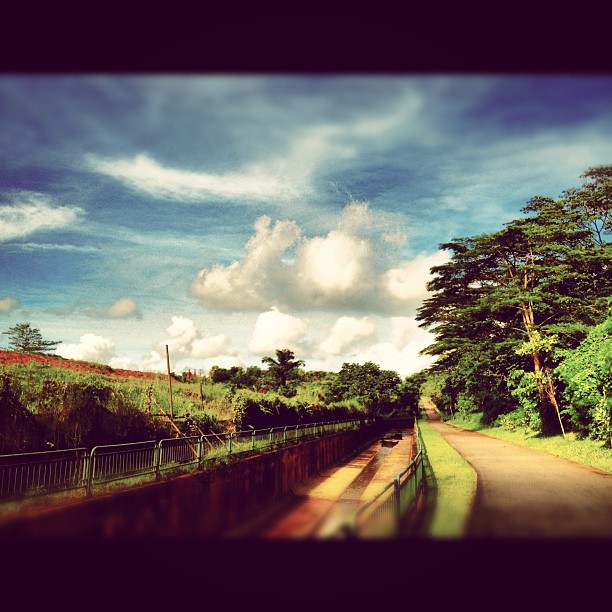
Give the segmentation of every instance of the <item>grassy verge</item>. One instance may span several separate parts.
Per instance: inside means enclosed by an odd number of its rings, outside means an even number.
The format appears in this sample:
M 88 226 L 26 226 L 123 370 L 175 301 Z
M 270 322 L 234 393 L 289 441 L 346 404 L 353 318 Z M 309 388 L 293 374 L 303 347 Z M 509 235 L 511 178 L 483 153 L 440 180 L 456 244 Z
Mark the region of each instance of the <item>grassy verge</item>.
M 457 538 L 462 536 L 466 521 L 470 510 L 476 483 L 476 476 L 474 471 L 468 463 L 424 420 L 419 423 L 423 444 L 426 450 L 427 462 L 426 469 L 428 482 L 427 487 L 429 518 L 426 522 L 425 535 L 434 538 Z
M 567 433 L 567 440 L 562 435 L 546 437 L 540 437 L 534 432 L 523 429 L 510 429 L 503 427 L 484 426 L 480 422 L 480 413 L 474 413 L 461 417 L 456 417 L 446 422 L 470 430 L 479 432 L 489 436 L 539 450 L 612 473 L 612 450 L 603 447 L 601 443 L 586 439 L 578 439 L 571 433 Z

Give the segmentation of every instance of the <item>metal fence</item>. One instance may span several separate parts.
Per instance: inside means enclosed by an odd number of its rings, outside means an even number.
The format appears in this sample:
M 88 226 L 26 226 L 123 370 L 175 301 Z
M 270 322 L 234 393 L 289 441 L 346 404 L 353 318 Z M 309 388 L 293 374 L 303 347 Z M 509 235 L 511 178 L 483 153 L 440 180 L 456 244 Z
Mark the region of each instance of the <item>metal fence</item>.
M 424 449 L 416 420 L 414 428 L 417 445 L 417 453 L 415 457 L 407 467 L 375 497 L 362 505 L 356 510 L 346 523 L 342 525 L 337 534 L 344 537 L 375 538 L 382 538 L 397 535 L 401 532 L 401 524 L 408 510 L 415 507 L 424 485 Z
M 305 424 L 265 429 L 204 435 L 199 437 L 184 437 L 114 445 L 96 446 L 89 452 L 85 448 L 57 451 L 8 455 L 0 455 L 0 500 L 73 489 L 85 488 L 88 495 L 95 485 L 144 476 L 155 475 L 158 479 L 162 473 L 182 468 L 197 469 L 210 462 L 244 453 L 261 452 L 323 436 L 359 428 L 372 423 L 371 419 Z
M 86 467 L 88 457 L 86 448 L 7 455 L 0 455 L 0 498 L 9 498 L 28 493 L 35 494 L 60 491 L 84 486 L 87 475 Z

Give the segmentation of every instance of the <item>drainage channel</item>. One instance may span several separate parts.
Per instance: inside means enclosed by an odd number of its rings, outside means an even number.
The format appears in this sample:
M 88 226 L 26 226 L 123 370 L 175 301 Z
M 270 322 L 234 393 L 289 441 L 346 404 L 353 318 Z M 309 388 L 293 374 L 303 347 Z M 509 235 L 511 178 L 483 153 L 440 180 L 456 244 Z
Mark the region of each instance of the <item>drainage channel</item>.
M 310 478 L 296 488 L 295 495 L 275 516 L 263 521 L 258 528 L 245 535 L 252 537 L 271 539 L 281 538 L 304 539 L 332 537 L 346 520 L 364 500 L 364 492 L 373 490 L 378 482 L 386 478 L 389 471 L 400 470 L 395 467 L 398 459 L 408 465 L 410 458 L 408 447 L 411 443 L 412 431 L 401 431 L 394 430 L 372 444 L 344 464 L 323 471 L 320 475 Z M 399 448 L 393 449 L 403 437 Z

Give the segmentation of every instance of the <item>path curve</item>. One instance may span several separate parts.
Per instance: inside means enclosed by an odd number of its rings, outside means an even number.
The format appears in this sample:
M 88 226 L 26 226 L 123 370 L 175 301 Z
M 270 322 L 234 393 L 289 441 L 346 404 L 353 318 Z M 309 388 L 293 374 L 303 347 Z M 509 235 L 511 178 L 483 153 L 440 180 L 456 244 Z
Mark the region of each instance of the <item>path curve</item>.
M 443 423 L 430 402 L 424 401 L 428 423 L 442 435 L 445 440 L 471 464 L 477 475 L 477 487 L 472 510 L 466 526 L 465 537 L 473 538 L 612 538 L 612 473 L 581 465 L 553 455 Z

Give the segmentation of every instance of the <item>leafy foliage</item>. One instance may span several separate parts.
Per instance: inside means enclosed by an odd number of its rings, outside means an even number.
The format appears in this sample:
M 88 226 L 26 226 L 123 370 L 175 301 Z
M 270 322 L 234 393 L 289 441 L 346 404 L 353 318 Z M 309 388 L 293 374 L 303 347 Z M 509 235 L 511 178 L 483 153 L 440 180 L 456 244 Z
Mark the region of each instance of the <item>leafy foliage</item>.
M 62 341 L 49 341 L 43 339 L 39 329 L 34 328 L 28 323 L 20 323 L 1 333 L 9 335 L 9 346 L 14 350 L 27 353 L 38 352 L 46 352 L 60 344 Z
M 262 358 L 262 363 L 268 364 L 268 370 L 275 379 L 277 388 L 286 389 L 288 379 L 296 377 L 296 370 L 305 364 L 303 360 L 295 360 L 293 351 L 289 349 L 276 349 L 276 359 L 268 356 Z
M 401 380 L 396 372 L 384 370 L 372 362 L 366 362 L 365 364 L 343 363 L 341 370 L 329 390 L 330 397 L 334 400 L 342 400 L 350 398 L 355 398 L 362 404 L 369 413 L 376 415 L 389 413 L 401 407 L 403 399 L 407 400 L 403 393 L 409 389 L 402 389 Z
M 567 402 L 566 413 L 576 432 L 582 436 L 605 442 L 609 445 L 612 443 L 612 315 L 605 322 L 592 328 L 576 350 L 565 352 L 565 358 L 557 369 L 557 376 L 565 386 L 564 392 Z
M 424 302 L 416 318 L 435 333 L 435 342 L 423 351 L 438 358 L 429 375 L 437 378 L 437 403 L 450 413 L 480 411 L 488 424 L 501 415 L 517 410 L 521 413 L 519 421 L 547 435 L 578 425 L 559 388 L 555 371 L 562 358 L 578 347 L 590 330 L 606 317 L 608 300 L 612 292 L 612 245 L 604 238 L 610 233 L 612 166 L 588 170 L 583 177 L 587 180 L 582 188 L 568 191 L 558 200 L 542 197 L 532 198 L 522 210 L 526 217 L 505 224 L 501 231 L 469 238 L 459 238 L 440 246 L 452 253 L 450 262 L 430 269 L 434 276 L 427 286 L 434 294 Z

